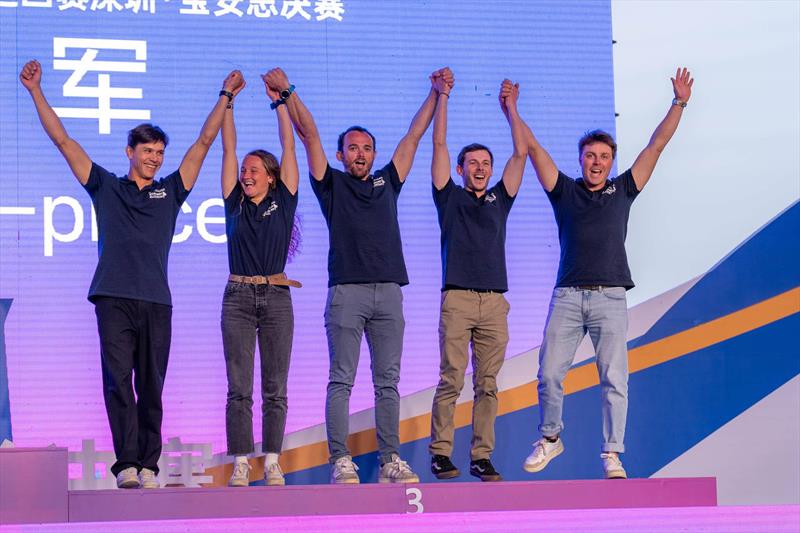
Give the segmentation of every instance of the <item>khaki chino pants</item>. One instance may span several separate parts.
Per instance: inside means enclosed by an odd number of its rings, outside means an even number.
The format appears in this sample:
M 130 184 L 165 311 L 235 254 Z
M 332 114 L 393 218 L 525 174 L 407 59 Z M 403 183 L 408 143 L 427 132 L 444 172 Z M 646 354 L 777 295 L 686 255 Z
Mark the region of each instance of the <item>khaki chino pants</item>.
M 473 436 L 471 446 L 471 460 L 488 459 L 493 451 L 495 442 L 494 425 L 497 409 L 497 390 L 496 377 L 503 364 L 506 348 L 509 340 L 507 318 L 510 306 L 502 293 L 477 292 L 468 290 L 450 290 L 442 292 L 439 332 L 441 363 L 440 368 L 440 379 L 433 401 L 432 412 L 430 454 L 451 456 L 453 448 L 455 406 L 464 384 L 465 374 L 469 359 L 469 347 L 472 347 L 473 384 L 474 396 L 472 415 Z

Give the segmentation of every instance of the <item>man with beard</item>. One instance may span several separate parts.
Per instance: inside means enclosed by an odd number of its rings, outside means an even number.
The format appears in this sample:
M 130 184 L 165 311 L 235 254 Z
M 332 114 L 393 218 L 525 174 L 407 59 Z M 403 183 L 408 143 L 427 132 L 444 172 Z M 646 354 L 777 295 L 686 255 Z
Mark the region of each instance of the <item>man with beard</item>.
M 359 483 L 359 476 L 346 442 L 349 431 L 349 400 L 356 374 L 362 338 L 365 332 L 370 351 L 375 400 L 375 419 L 380 464 L 379 483 L 417 483 L 420 479 L 399 456 L 399 398 L 398 387 L 405 321 L 403 315 L 401 286 L 408 283 L 397 216 L 397 199 L 410 169 L 420 140 L 430 124 L 436 103 L 436 90 L 432 87 L 412 121 L 407 133 L 398 144 L 389 163 L 372 174 L 376 151 L 375 137 L 362 126 L 352 126 L 339 135 L 336 157 L 343 165 L 343 172 L 329 166 L 314 119 L 281 69 L 274 69 L 266 75 L 267 86 L 281 93 L 281 99 L 273 105 L 287 105 L 292 122 L 306 150 L 312 185 L 329 228 L 329 288 L 325 312 L 325 324 L 329 348 L 330 368 L 326 402 L 326 419 L 332 483 Z
M 472 414 L 472 431 L 470 474 L 484 481 L 502 480 L 489 459 L 495 446 L 494 424 L 497 410 L 497 375 L 502 366 L 509 338 L 507 317 L 510 306 L 504 296 L 508 289 L 505 255 L 506 222 L 521 183 L 527 154 L 525 126 L 517 110 L 519 87 L 508 80 L 502 82 L 499 96 L 500 106 L 511 128 L 513 152 L 505 166 L 501 180 L 489 189 L 489 182 L 493 172 L 493 156 L 488 147 L 476 143 L 465 146 L 458 155 L 456 171 L 462 178 L 463 187 L 456 185 L 451 178 L 451 164 L 446 142 L 447 106 L 453 82 L 452 72 L 446 70 L 433 81 L 438 93 L 434 122 L 432 167 L 433 193 L 440 227 L 443 278 L 439 331 L 440 353 L 440 379 L 433 400 L 429 451 L 431 455 L 431 471 L 440 480 L 459 476 L 460 472 L 450 459 L 453 450 L 455 405 L 462 389 L 471 345 L 472 355 L 474 400 Z

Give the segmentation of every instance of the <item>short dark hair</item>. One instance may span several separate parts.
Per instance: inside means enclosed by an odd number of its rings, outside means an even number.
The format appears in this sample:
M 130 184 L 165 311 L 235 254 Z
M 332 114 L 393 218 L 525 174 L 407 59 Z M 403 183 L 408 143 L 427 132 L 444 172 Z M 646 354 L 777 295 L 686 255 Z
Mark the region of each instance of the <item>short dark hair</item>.
M 579 152 L 579 156 L 582 155 L 583 148 L 587 145 L 599 142 L 606 144 L 612 149 L 612 159 L 616 158 L 617 145 L 612 135 L 602 130 L 596 129 L 597 130 L 588 131 L 581 137 L 578 143 Z
M 130 148 L 134 148 L 139 144 L 146 144 L 156 142 L 162 142 L 166 148 L 168 144 L 169 140 L 167 135 L 161 128 L 150 123 L 143 123 L 130 130 L 128 133 L 128 138 L 127 143 Z
M 461 150 L 458 155 L 457 162 L 458 166 L 463 167 L 463 165 L 466 153 L 474 151 L 483 150 L 487 151 L 490 156 L 490 161 L 493 166 L 493 155 L 490 149 L 486 146 L 482 144 L 478 143 L 471 143 L 471 144 L 464 146 Z
M 338 136 L 337 151 L 340 152 L 344 152 L 344 139 L 347 133 L 355 131 L 368 134 L 371 137 L 373 146 L 373 151 L 377 150 L 376 149 L 376 141 L 374 135 L 365 128 L 361 126 L 355 125 L 348 128 Z

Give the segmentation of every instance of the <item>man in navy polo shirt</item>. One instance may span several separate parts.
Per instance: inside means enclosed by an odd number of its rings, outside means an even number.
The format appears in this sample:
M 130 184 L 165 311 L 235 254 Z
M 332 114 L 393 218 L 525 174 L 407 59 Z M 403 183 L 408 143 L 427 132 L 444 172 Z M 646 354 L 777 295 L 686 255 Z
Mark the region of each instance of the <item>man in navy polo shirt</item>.
M 350 127 L 339 136 L 336 157 L 343 164 L 344 172 L 333 169 L 328 163 L 314 119 L 281 69 L 274 69 L 267 74 L 267 83 L 274 90 L 281 91 L 296 130 L 306 150 L 312 185 L 329 228 L 329 288 L 325 312 L 325 323 L 329 346 L 330 368 L 326 405 L 326 424 L 330 457 L 332 483 L 359 483 L 359 478 L 346 443 L 349 430 L 349 400 L 356 373 L 362 337 L 365 332 L 370 350 L 375 398 L 375 418 L 380 460 L 379 483 L 418 483 L 418 477 L 399 456 L 399 400 L 398 387 L 404 328 L 401 286 L 408 283 L 397 216 L 397 198 L 411 168 L 420 139 L 430 124 L 436 103 L 436 92 L 433 87 L 415 116 L 406 135 L 401 139 L 389 163 L 374 173 L 371 172 L 376 153 L 375 138 L 361 126 Z
M 563 395 L 562 383 L 572 363 L 579 343 L 588 331 L 595 349 L 602 397 L 602 431 L 601 458 L 606 478 L 627 478 L 619 456 L 623 451 L 628 399 L 627 322 L 626 290 L 633 287 L 624 244 L 631 204 L 650 178 L 660 155 L 675 132 L 690 96 L 693 80 L 685 67 L 672 79 L 674 98 L 668 112 L 630 169 L 613 179 L 608 179 L 616 153 L 616 144 L 612 136 L 600 130 L 589 131 L 578 141 L 582 178 L 575 181 L 559 171 L 552 159 L 528 130 L 528 151 L 539 180 L 552 205 L 558 227 L 561 253 L 558 277 L 551 301 L 540 354 L 538 391 L 541 421 L 538 429 L 542 436 L 522 467 L 529 472 L 539 472 L 564 449 L 560 434 L 564 427 L 562 419 Z
M 453 450 L 455 405 L 462 389 L 471 345 L 472 353 L 474 398 L 472 416 L 472 435 L 470 474 L 484 481 L 498 481 L 502 479 L 490 461 L 495 442 L 494 425 L 497 408 L 497 375 L 503 363 L 509 338 L 507 317 L 510 306 L 503 295 L 508 289 L 505 255 L 506 222 L 521 182 L 528 151 L 524 124 L 517 111 L 518 85 L 504 79 L 499 96 L 500 106 L 511 128 L 513 152 L 505 166 L 501 180 L 489 189 L 489 182 L 493 173 L 493 156 L 488 147 L 476 143 L 465 146 L 459 153 L 456 170 L 462 179 L 463 187 L 456 185 L 451 178 L 451 164 L 446 142 L 447 106 L 453 82 L 452 73 L 447 69 L 433 80 L 438 94 L 434 120 L 432 174 L 434 199 L 440 224 L 443 280 L 439 330 L 440 357 L 440 379 L 433 399 L 430 443 L 431 471 L 439 479 L 451 479 L 461 474 L 450 459 Z
M 241 72 L 233 71 L 225 79 L 222 90 L 197 139 L 184 156 L 178 170 L 161 179 L 154 178 L 162 164 L 168 139 L 161 129 L 150 124 L 141 124 L 129 132 L 126 151 L 129 161 L 129 173 L 121 179 L 93 162 L 80 145 L 68 135 L 62 123 L 46 99 L 41 88 L 42 67 L 35 59 L 24 66 L 20 75 L 21 82 L 30 93 L 44 130 L 65 158 L 73 174 L 90 195 L 97 214 L 99 259 L 88 297 L 95 305 L 101 348 L 104 396 L 117 461 L 111 467 L 119 488 L 158 488 L 158 462 L 161 451 L 162 393 L 170 348 L 172 306 L 167 273 L 168 255 L 179 210 L 195 183 L 204 159 L 222 124 L 226 107 L 243 86 Z

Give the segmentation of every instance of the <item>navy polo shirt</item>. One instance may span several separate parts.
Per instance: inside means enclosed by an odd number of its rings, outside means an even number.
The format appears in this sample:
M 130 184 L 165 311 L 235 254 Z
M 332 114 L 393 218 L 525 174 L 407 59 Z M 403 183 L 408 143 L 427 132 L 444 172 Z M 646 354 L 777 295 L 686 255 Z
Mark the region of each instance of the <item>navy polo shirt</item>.
M 106 296 L 135 299 L 167 305 L 172 305 L 168 281 L 168 256 L 180 207 L 189 193 L 184 186 L 178 170 L 140 190 L 135 182 L 124 176 L 119 178 L 93 162 L 88 181 L 84 186 L 91 198 L 95 209 L 98 229 L 98 264 L 88 293 L 89 301 L 98 296 Z
M 450 179 L 440 191 L 433 185 L 433 197 L 437 210 L 441 236 L 442 278 L 443 290 L 454 288 L 498 291 L 505 293 L 508 289 L 505 254 L 506 222 L 515 198 L 510 196 L 501 180 L 479 198 L 472 192 L 458 186 Z
M 329 230 L 329 253 L 328 257 L 329 287 L 337 284 L 394 282 L 403 285 L 409 283 L 404 259 L 397 215 L 397 201 L 402 185 L 393 161 L 388 164 L 364 180 L 333 168 L 328 165 L 322 180 L 318 181 L 311 176 L 312 188 L 319 202 Z
M 634 286 L 627 261 L 625 243 L 630 207 L 639 192 L 629 169 L 616 178 L 608 180 L 601 190 L 589 192 L 582 179 L 574 180 L 560 172 L 555 186 L 547 195 L 553 208 L 558 228 L 561 253 L 556 287 L 587 285 L 620 286 L 629 289 Z
M 239 181 L 224 202 L 226 221 L 227 244 L 230 274 L 248 276 L 266 276 L 283 272 L 285 268 L 298 199 L 297 194 L 292 194 L 281 180 L 277 180 L 276 186 L 259 204 L 255 204 L 246 197 Z

